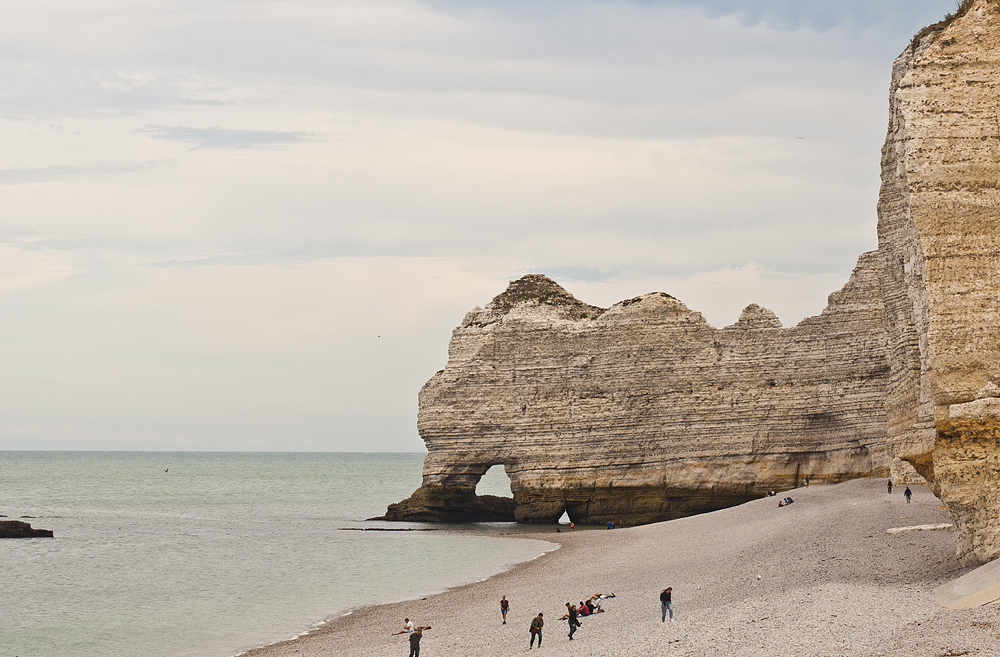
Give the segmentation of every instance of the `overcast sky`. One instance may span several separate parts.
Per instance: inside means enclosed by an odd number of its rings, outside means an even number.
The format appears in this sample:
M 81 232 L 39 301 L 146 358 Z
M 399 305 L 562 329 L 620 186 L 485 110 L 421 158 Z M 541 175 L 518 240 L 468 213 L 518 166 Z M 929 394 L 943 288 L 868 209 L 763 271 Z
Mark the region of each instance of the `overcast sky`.
M 35 0 L 4 5 L 0 15 L 0 449 L 423 450 L 415 425 L 418 389 L 446 360 L 450 332 L 473 306 L 484 305 L 522 273 L 546 273 L 585 302 L 604 306 L 648 291 L 670 292 L 719 327 L 732 323 L 749 302 L 772 308 L 787 326 L 823 310 L 827 295 L 844 284 L 860 253 L 876 248 L 875 211 L 891 63 L 916 31 L 954 9 L 954 0 L 697 0 L 613 2 L 347 1 L 343 2 Z

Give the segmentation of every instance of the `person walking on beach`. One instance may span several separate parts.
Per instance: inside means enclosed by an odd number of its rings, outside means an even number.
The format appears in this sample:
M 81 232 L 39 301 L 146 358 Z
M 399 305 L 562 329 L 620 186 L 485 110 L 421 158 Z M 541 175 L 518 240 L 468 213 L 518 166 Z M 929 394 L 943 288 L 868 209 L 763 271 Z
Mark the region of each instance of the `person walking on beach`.
M 672 600 L 671 601 L 672 593 L 672 587 L 667 587 L 660 594 L 661 610 L 662 614 L 661 617 L 661 622 L 665 622 L 667 617 L 669 611 L 670 620 L 673 621 Z
M 409 657 L 419 657 L 420 647 L 420 641 L 422 638 L 422 632 L 432 628 L 429 626 L 422 626 L 414 629 L 414 631 L 409 635 L 410 650 Z
M 891 494 L 893 486 L 890 478 L 887 482 L 887 494 Z
M 539 613 L 531 622 L 529 630 L 531 634 L 531 641 L 529 645 L 530 650 L 533 646 L 537 635 L 539 648 L 541 647 L 542 641 L 542 628 L 544 624 L 543 614 Z
M 569 639 L 573 641 L 573 635 L 578 627 L 582 626 L 577 617 L 577 607 L 568 602 L 566 604 L 568 611 L 569 635 Z
M 908 486 L 904 491 L 904 496 L 906 500 L 907 503 L 910 503 L 912 495 L 912 493 Z
M 406 633 L 411 633 L 414 629 L 414 625 L 409 618 L 404 618 L 404 626 L 402 630 L 393 633 L 394 636 Z
M 503 622 L 502 624 L 506 624 L 506 617 L 509 610 L 509 603 L 507 600 L 505 595 L 503 595 L 500 604 L 500 608 L 502 616 Z

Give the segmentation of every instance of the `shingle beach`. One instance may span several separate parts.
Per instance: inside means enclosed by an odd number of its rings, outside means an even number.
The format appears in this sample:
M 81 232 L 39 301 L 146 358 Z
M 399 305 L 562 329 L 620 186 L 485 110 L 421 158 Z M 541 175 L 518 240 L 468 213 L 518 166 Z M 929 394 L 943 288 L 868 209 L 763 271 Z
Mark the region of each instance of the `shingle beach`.
M 407 616 L 419 625 L 431 625 L 421 644 L 421 657 L 542 654 L 554 656 L 584 655 L 591 657 L 632 655 L 901 656 L 1000 655 L 1000 615 L 996 606 L 954 610 L 941 609 L 931 600 L 932 589 L 969 571 L 955 560 L 954 538 L 950 531 L 919 531 L 888 535 L 888 528 L 949 522 L 940 502 L 923 486 L 913 486 L 913 503 L 906 504 L 900 486 L 887 496 L 884 479 L 863 479 L 836 485 L 815 485 L 708 514 L 629 529 L 575 531 L 534 537 L 559 543 L 561 548 L 491 578 L 423 599 L 359 609 L 304 637 L 249 651 L 253 657 L 408 656 L 406 636 L 392 636 Z M 584 619 L 572 642 L 566 637 L 565 602 L 577 603 L 595 593 L 614 593 L 616 597 L 603 602 L 606 612 Z M 545 618 L 543 647 L 528 651 L 528 623 L 540 611 Z M 675 621 L 661 623 L 658 595 L 667 585 L 673 588 Z M 507 625 L 502 625 L 498 604 L 502 594 L 512 602 Z M 789 494 L 796 503 L 778 509 L 778 501 Z

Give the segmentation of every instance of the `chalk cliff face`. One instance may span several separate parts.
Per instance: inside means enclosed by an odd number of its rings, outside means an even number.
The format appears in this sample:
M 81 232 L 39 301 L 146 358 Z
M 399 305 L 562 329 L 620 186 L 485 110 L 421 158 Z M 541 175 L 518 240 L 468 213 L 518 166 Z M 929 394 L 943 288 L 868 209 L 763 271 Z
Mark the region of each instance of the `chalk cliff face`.
M 447 368 L 433 377 L 421 390 L 418 428 L 428 447 L 422 486 L 412 498 L 390 507 L 387 519 L 448 519 L 468 515 L 477 481 L 491 466 L 502 463 L 511 480 L 517 521 L 554 522 L 566 511 L 574 522 L 602 523 L 612 519 L 635 523 L 667 519 L 728 506 L 802 483 L 807 475 L 814 481 L 838 481 L 875 472 L 886 472 L 884 390 L 888 382 L 889 366 L 881 293 L 876 271 L 877 253 L 864 254 L 846 287 L 831 295 L 825 312 L 786 330 L 772 312 L 751 304 L 735 325 L 717 330 L 675 298 L 659 292 L 623 301 L 606 310 L 581 303 L 545 276 L 531 275 L 514 282 L 484 309 L 470 312 L 453 334 Z
M 891 376 L 887 396 L 889 451 L 916 466 L 948 508 L 956 524 L 959 555 L 970 562 L 1000 557 L 1000 387 L 1000 249 L 1000 15 L 996 1 L 965 2 L 953 19 L 926 29 L 894 63 L 890 95 L 890 123 L 882 159 L 882 186 L 879 203 L 879 253 L 890 345 Z
M 452 337 L 448 365 L 421 390 L 418 426 L 428 448 L 422 487 L 411 498 L 389 508 L 388 518 L 456 518 L 485 513 L 527 521 L 553 521 L 566 509 L 576 522 L 647 522 L 717 508 L 800 483 L 806 474 L 819 482 L 892 471 L 894 480 L 924 477 L 954 518 L 959 557 L 972 563 L 1000 557 L 1000 0 L 965 0 L 955 15 L 922 31 L 894 64 L 890 92 L 890 122 L 882 157 L 877 252 L 862 255 L 851 278 L 820 315 L 785 330 L 771 311 L 751 305 L 735 325 L 717 330 L 669 294 L 651 294 L 624 301 L 607 310 L 583 304 L 544 276 L 529 276 L 515 282 L 484 309 L 470 312 Z M 474 496 L 476 481 L 493 464 L 503 464 L 512 482 L 515 506 Z

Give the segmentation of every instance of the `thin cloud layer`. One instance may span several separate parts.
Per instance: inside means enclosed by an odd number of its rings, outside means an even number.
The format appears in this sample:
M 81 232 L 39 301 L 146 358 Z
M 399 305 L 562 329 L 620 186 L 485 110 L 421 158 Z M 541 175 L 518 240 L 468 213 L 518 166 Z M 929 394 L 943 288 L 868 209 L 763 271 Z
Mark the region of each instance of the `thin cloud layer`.
M 195 148 L 245 149 L 278 146 L 311 140 L 314 138 L 306 133 L 260 130 L 236 130 L 217 127 L 199 128 L 172 126 L 145 126 L 139 131 L 151 134 L 159 138 L 171 140 L 187 144 L 193 144 Z

